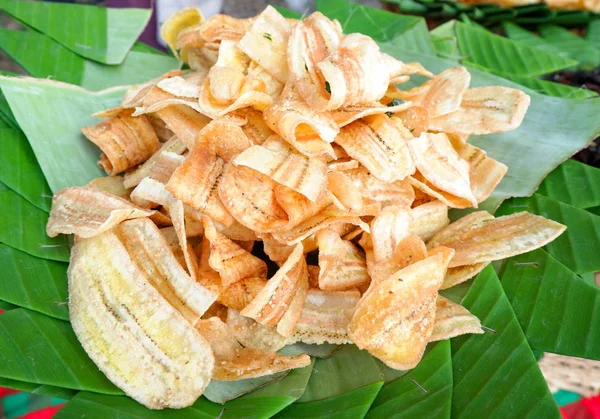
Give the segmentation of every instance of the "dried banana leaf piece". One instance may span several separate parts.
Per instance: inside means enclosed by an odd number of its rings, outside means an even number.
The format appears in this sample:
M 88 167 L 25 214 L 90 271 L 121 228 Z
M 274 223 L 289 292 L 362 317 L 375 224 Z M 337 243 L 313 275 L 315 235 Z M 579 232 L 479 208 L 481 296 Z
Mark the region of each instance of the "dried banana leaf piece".
M 243 347 L 229 330 L 226 324 L 216 317 L 205 320 L 200 320 L 196 326 L 201 335 L 205 337 L 211 345 L 215 359 L 215 365 L 212 378 L 221 381 L 233 381 L 259 377 L 274 374 L 278 372 L 296 368 L 301 368 L 311 364 L 309 355 L 289 356 L 281 355 L 274 352 L 268 352 L 258 349 Z
M 101 160 L 97 163 L 105 170 L 108 175 L 115 175 L 146 161 L 159 147 L 159 141 L 148 119 L 143 116 L 133 118 L 131 110 L 123 110 L 116 115 L 95 125 L 82 128 L 82 133 L 92 142 L 102 150 Z
M 410 369 L 417 365 L 422 356 L 433 331 L 438 290 L 442 283 L 449 259 L 446 255 L 439 253 L 410 265 L 396 273 L 389 278 L 373 284 L 360 301 L 348 328 L 348 335 L 359 348 L 367 350 L 390 367 L 396 369 Z
M 298 322 L 288 343 L 299 342 L 310 344 L 322 344 L 326 343 L 337 344 L 347 344 L 352 342 L 348 336 L 347 329 L 360 299 L 360 294 L 357 290 L 345 291 L 324 291 L 310 288 Z
M 483 334 L 484 330 L 482 329 L 480 320 L 465 308 L 438 294 L 436 306 L 435 319 L 433 331 L 429 340 L 430 342 L 448 339 L 465 334 Z
M 59 234 L 75 234 L 82 238 L 93 237 L 111 229 L 125 220 L 150 216 L 155 212 L 137 207 L 127 200 L 100 189 L 89 187 L 72 187 L 62 189 L 54 195 L 49 219 L 46 228 L 47 235 L 54 238 Z
M 407 142 L 413 138 L 412 134 L 405 128 L 385 115 L 371 115 L 345 126 L 335 140 L 350 156 L 358 161 L 368 169 L 371 174 L 383 181 L 391 183 L 403 179 L 414 172 L 415 168 Z
M 473 134 L 477 135 L 490 133 L 511 131 L 519 127 L 530 104 L 530 97 L 520 90 L 497 86 L 489 86 L 469 89 L 464 93 L 460 108 L 454 112 L 444 115 L 429 119 L 429 130 L 455 133 L 468 135 Z
M 227 324 L 230 330 L 238 341 L 246 347 L 260 349 L 266 351 L 277 351 L 285 346 L 287 342 L 286 338 L 277 333 L 276 328 L 263 325 L 248 317 L 243 316 L 236 310 L 229 308 L 227 318 Z
M 349 241 L 343 240 L 338 233 L 330 229 L 324 229 L 315 234 L 319 249 L 319 267 L 318 284 L 320 289 L 327 291 L 340 291 L 347 290 L 364 285 L 369 283 L 370 279 L 367 270 L 367 266 L 365 256 L 354 244 Z
M 138 402 L 151 409 L 180 408 L 192 405 L 203 392 L 211 379 L 214 363 L 214 358 L 209 344 L 177 310 L 168 303 L 134 262 L 116 233 L 108 232 L 94 238 L 81 240 L 74 248 L 68 273 L 69 281 L 69 308 L 72 326 L 83 347 L 96 364 L 111 381 Z
M 428 248 L 442 245 L 454 249 L 456 252 L 449 266 L 453 267 L 469 265 L 503 259 L 534 250 L 543 246 L 556 238 L 566 230 L 566 226 L 543 217 L 525 212 L 521 212 L 510 215 L 486 220 L 471 228 L 461 231 L 443 241 L 438 235 L 434 236 L 428 244 Z M 444 229 L 437 234 L 448 236 Z M 452 223 L 447 228 L 456 230 Z

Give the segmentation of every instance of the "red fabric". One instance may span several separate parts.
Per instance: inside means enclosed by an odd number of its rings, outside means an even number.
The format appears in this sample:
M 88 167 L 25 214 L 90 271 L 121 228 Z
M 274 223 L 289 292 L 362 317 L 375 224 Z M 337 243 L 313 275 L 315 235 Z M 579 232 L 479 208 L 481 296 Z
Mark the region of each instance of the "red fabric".
M 581 400 L 577 402 L 561 407 L 561 412 L 564 419 L 600 419 L 600 395 Z
M 32 412 L 22 416 L 18 419 L 51 419 L 65 404 L 60 404 L 62 405 L 50 406 L 35 412 Z
M 20 391 L 1 387 L 0 387 L 0 398 L 2 398 L 19 392 Z

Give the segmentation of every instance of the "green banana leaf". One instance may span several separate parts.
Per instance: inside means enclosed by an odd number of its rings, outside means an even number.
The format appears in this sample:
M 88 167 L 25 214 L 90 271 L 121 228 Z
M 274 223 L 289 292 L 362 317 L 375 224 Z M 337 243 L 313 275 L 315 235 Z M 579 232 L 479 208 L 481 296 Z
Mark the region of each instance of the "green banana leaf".
M 502 26 L 505 33 L 508 38 L 541 50 L 568 58 L 570 57 L 570 51 L 562 49 L 555 44 L 511 22 L 504 22 Z
M 526 211 L 541 215 L 559 222 L 567 226 L 567 230 L 560 236 L 545 247 L 549 253 L 574 272 L 578 274 L 600 271 L 600 263 L 600 217 L 582 209 L 572 206 L 542 195 L 535 194 L 526 198 L 514 198 L 504 202 L 498 210 L 497 215 L 503 215 Z
M 366 417 L 374 419 L 379 418 L 417 418 L 430 417 L 434 418 L 450 417 L 452 401 L 452 366 L 450 354 L 450 341 L 443 341 L 433 345 L 417 367 L 401 377 L 384 385 L 372 405 Z
M 107 65 L 88 60 L 78 55 L 42 33 L 1 29 L 0 34 L 0 47 L 34 77 L 51 79 L 78 85 L 90 90 L 99 90 L 114 86 L 140 83 L 157 77 L 180 66 L 175 58 L 162 53 L 149 52 L 141 43 L 135 44 L 121 65 Z M 47 53 L 54 58 L 50 60 L 39 59 Z
M 542 195 L 558 200 L 566 204 L 585 209 L 593 207 L 600 206 L 600 190 L 597 185 L 600 185 L 600 169 L 572 160 L 567 160 L 559 166 L 545 178 L 536 193 Z
M 484 335 L 465 335 L 451 340 L 453 375 L 452 418 L 474 418 L 479 417 L 496 418 L 561 418 L 560 413 L 543 377 L 523 332 L 499 281 L 492 267 L 488 267 L 480 273 L 465 297 L 462 304 L 480 319 L 482 323 L 487 329 Z
M 12 304 L 4 301 L 0 300 L 0 309 L 1 311 L 5 311 L 12 310 L 18 308 L 18 306 Z
M 533 252 L 515 257 L 507 260 L 501 278 L 503 287 L 531 347 L 537 351 L 550 352 L 579 357 L 600 360 L 600 317 L 598 316 L 600 304 L 600 288 L 576 275 L 549 254 L 540 249 Z
M 67 389 L 59 387 L 55 387 L 46 385 L 41 385 L 33 383 L 25 382 L 3 378 L 0 377 L 0 387 L 10 388 L 35 394 L 68 400 L 76 395 L 77 391 Z
M 269 385 L 286 377 L 288 372 L 284 371 L 279 373 L 267 376 L 255 378 L 239 380 L 234 382 L 228 381 L 220 381 L 212 380 L 204 391 L 203 395 L 209 400 L 215 403 L 222 404 L 251 392 L 259 388 Z
M 598 95 L 595 91 L 586 89 L 585 87 L 576 87 L 540 79 L 516 75 L 507 75 L 499 74 L 499 75 L 537 92 L 541 94 L 558 97 L 569 99 L 576 99 L 598 97 Z
M 26 309 L 21 308 L 8 311 L 0 315 L 0 377 L 31 383 L 47 385 L 76 390 L 88 390 L 106 394 L 122 394 L 121 390 L 117 388 L 103 375 L 89 358 L 78 341 L 68 322 L 61 321 Z
M 275 416 L 288 419 L 295 418 L 357 418 L 364 417 L 383 384 L 383 376 L 372 356 L 353 345 L 344 345 L 333 357 L 326 359 L 316 359 L 312 375 L 302 397 L 295 403 Z
M 63 320 L 69 320 L 67 304 L 67 264 L 40 259 L 0 243 L 0 266 L 2 266 L 2 286 L 0 290 L 0 298 L 4 301 L 42 313 Z
M 90 180 L 106 175 L 96 164 L 99 158 L 99 149 L 83 137 L 79 130 L 83 127 L 99 122 L 90 115 L 97 111 L 117 106 L 120 102 L 124 90 L 120 88 L 113 88 L 94 93 L 76 86 L 44 80 L 30 79 L 20 79 L 0 77 L 0 86 L 20 126 L 30 143 L 51 190 L 55 192 L 64 187 L 87 184 Z
M 46 181 L 33 152 L 26 138 L 19 129 L 3 128 L 0 131 L 0 165 L 3 169 L 0 173 L 0 181 L 38 208 L 45 211 L 49 211 L 51 206 L 51 199 L 52 193 Z
M 583 70 L 590 70 L 595 68 L 600 65 L 600 51 L 594 45 L 583 38 L 578 36 L 567 29 L 554 25 L 541 25 L 538 29 L 545 40 L 551 43 L 559 49 L 563 51 L 568 51 L 570 57 L 579 62 L 579 67 Z
M 51 239 L 46 235 L 45 228 L 48 217 L 47 213 L 34 206 L 12 190 L 5 189 L 0 191 L 0 209 L 2 213 L 0 220 L 0 242 L 36 257 L 58 261 L 69 262 L 69 243 L 67 237 L 62 235 Z
M 61 3 L 6 0 L 0 0 L 0 9 L 27 25 L 47 35 L 77 54 L 83 57 L 106 64 L 121 64 L 125 57 L 149 21 L 152 10 L 131 8 L 125 9 L 105 8 L 83 5 Z

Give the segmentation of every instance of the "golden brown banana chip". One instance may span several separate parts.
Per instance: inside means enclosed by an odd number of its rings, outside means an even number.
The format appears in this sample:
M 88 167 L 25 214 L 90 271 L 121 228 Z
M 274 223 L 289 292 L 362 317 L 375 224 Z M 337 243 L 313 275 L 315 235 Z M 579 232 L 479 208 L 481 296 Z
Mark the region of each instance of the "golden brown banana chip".
M 348 329 L 348 335 L 357 346 L 368 351 L 391 368 L 403 370 L 410 369 L 417 365 L 422 357 L 433 330 L 438 290 L 442 283 L 449 259 L 440 253 L 412 264 L 396 273 L 389 278 L 373 284 L 369 290 L 360 300 Z
M 376 261 L 372 248 L 367 247 L 366 251 L 368 272 L 373 284 L 386 279 L 402 269 L 418 261 L 425 259 L 428 255 L 425 243 L 417 236 L 410 234 L 406 236 L 398 242 L 391 255 L 385 259 Z
M 205 47 L 207 44 L 218 46 L 224 40 L 239 41 L 249 29 L 256 18 L 242 19 L 237 19 L 227 15 L 217 14 L 204 21 L 199 24 L 188 27 L 178 34 L 176 49 L 197 49 Z
M 105 176 L 107 177 L 102 177 L 91 180 L 86 186 L 87 187 L 101 190 L 122 198 L 127 199 L 129 198 L 131 191 L 132 190 L 124 185 L 124 178 L 121 176 Z
M 352 343 L 347 334 L 347 327 L 353 315 L 360 298 L 360 294 L 357 290 L 347 291 L 323 291 L 315 289 L 309 289 L 308 294 L 298 322 L 292 335 L 288 342 L 303 342 L 309 344 L 322 344 L 326 343 L 337 344 L 345 344 Z
M 238 222 L 257 233 L 263 233 L 280 230 L 288 224 L 288 218 L 286 213 L 278 202 L 275 196 L 276 183 L 267 177 L 256 171 L 246 167 L 229 164 L 224 171 L 218 187 L 218 193 L 222 203 L 227 210 Z
M 327 174 L 327 189 L 332 195 L 333 202 L 339 209 L 362 215 L 367 215 L 365 209 L 365 204 L 363 201 L 361 190 L 353 183 L 351 178 L 343 171 L 334 171 Z M 380 205 L 376 205 L 374 213 L 376 214 L 380 209 Z
M 496 132 L 504 132 L 513 130 L 519 127 L 530 104 L 530 97 L 520 90 L 497 86 L 490 86 L 469 89 L 464 93 L 460 108 L 452 113 L 429 119 L 429 129 L 433 131 L 440 131 L 464 134 L 484 134 Z
M 467 230 L 462 231 L 450 238 L 441 242 L 438 235 L 434 236 L 428 244 L 428 248 L 441 245 L 454 249 L 456 253 L 450 264 L 450 267 L 469 265 L 503 259 L 534 250 L 545 245 L 556 238 L 566 230 L 566 226 L 543 217 L 525 212 L 504 216 L 489 220 Z M 443 229 L 439 234 L 446 234 Z M 453 228 L 451 224 L 446 228 Z
M 227 324 L 230 330 L 238 341 L 246 347 L 260 349 L 266 351 L 277 351 L 286 345 L 287 339 L 276 332 L 275 328 L 263 325 L 250 318 L 241 315 L 236 309 L 228 309 Z
M 274 189 L 276 200 L 287 214 L 289 221 L 286 227 L 281 229 L 283 231 L 288 231 L 292 228 L 300 223 L 313 217 L 331 203 L 330 195 L 324 189 L 315 202 L 310 200 L 304 196 L 285 186 L 281 185 L 276 185 Z
M 343 240 L 337 232 L 329 229 L 324 229 L 315 234 L 319 249 L 319 267 L 318 284 L 320 289 L 327 291 L 339 291 L 348 290 L 368 283 L 370 279 L 367 270 L 365 255 L 354 244 L 349 241 Z
M 472 207 L 472 203 L 468 199 L 461 198 L 440 189 L 435 186 L 426 179 L 424 177 L 418 170 L 412 175 L 407 178 L 409 183 L 414 187 L 415 195 L 415 201 L 412 206 L 419 206 L 426 203 L 437 200 L 441 201 L 450 208 L 468 208 Z
M 344 174 L 350 178 L 354 184 L 361 192 L 366 205 L 374 203 L 379 203 L 382 208 L 391 205 L 410 207 L 414 200 L 415 196 L 414 190 L 408 181 L 404 180 L 390 183 L 380 180 L 374 176 L 364 167 L 345 171 Z
M 245 122 L 239 118 L 227 116 L 219 119 L 213 120 L 200 131 L 195 141 L 195 145 L 200 146 L 213 152 L 225 162 L 229 162 L 239 154 L 253 145 L 240 126 Z
M 371 115 L 345 126 L 335 140 L 350 156 L 358 161 L 368 169 L 372 175 L 385 182 L 392 182 L 403 179 L 414 172 L 415 168 L 408 148 L 407 141 L 413 138 L 411 133 L 405 128 L 385 115 Z
M 395 112 L 392 118 L 396 118 L 400 119 L 403 125 L 416 137 L 420 136 L 422 133 L 427 131 L 429 119 L 429 113 L 427 109 L 421 106 L 415 106 L 411 104 L 409 108 L 400 110 Z
M 185 108 L 189 108 L 196 112 L 200 112 L 200 108 L 198 104 L 198 94 L 194 93 L 196 97 L 179 96 L 166 90 L 167 85 L 163 85 L 165 89 L 155 86 L 148 91 L 144 97 L 141 105 L 136 107 L 135 112 L 131 115 L 135 116 L 152 114 L 162 119 L 166 126 L 169 127 L 166 120 L 161 117 L 163 115 L 169 116 L 169 111 L 160 112 L 171 106 L 181 106 Z M 174 77 L 175 81 L 180 80 L 179 84 L 183 84 L 187 87 L 179 86 L 168 89 L 173 91 L 180 90 L 191 90 L 198 91 L 198 87 L 186 81 L 180 77 Z M 180 117 L 178 121 L 175 117 L 174 120 L 175 123 L 185 124 L 185 119 Z M 203 115 L 205 121 L 208 119 Z M 189 115 L 193 115 L 190 111 Z M 171 79 L 166 80 L 171 81 Z
M 179 58 L 177 44 L 178 35 L 185 29 L 191 26 L 197 25 L 205 20 L 203 15 L 200 9 L 195 7 L 187 7 L 178 11 L 174 14 L 161 25 L 160 35 L 166 41 L 168 46 L 176 57 Z
M 459 109 L 463 96 L 469 85 L 471 77 L 469 72 L 463 67 L 455 67 L 444 71 L 419 87 L 406 91 L 398 91 L 390 97 L 396 97 L 408 101 L 427 110 L 429 118 L 433 118 L 451 113 Z
M 477 212 L 472 212 L 448 225 L 433 236 L 427 243 L 428 247 L 432 248 L 440 246 L 444 246 L 448 243 L 453 241 L 456 236 L 466 231 L 477 228 L 494 219 L 494 216 L 485 211 L 475 211 Z
M 274 326 L 280 321 L 293 299 L 297 288 L 302 282 L 307 280 L 307 270 L 302 245 L 298 244 L 285 262 L 267 284 L 258 294 L 240 313 L 244 316 L 252 318 L 261 323 L 268 326 Z
M 265 93 L 274 100 L 278 98 L 283 90 L 284 84 L 279 81 L 270 74 L 260 65 L 255 61 L 251 61 L 248 67 L 244 89 Z
M 267 283 L 267 280 L 262 276 L 260 277 L 250 277 L 242 279 L 226 287 L 222 287 L 218 297 L 218 301 L 225 306 L 239 311 L 243 310 L 256 296 Z
M 287 309 L 277 324 L 276 329 L 279 334 L 285 337 L 289 337 L 292 333 L 299 320 L 307 295 L 309 288 L 308 271 L 306 267 L 306 275 L 302 276 L 296 285 L 296 291 Z
M 191 82 L 180 76 L 173 76 L 175 77 L 166 78 L 161 80 L 157 83 L 157 87 L 166 92 L 178 98 L 185 98 L 198 99 L 199 95 L 199 85 L 195 84 L 195 80 Z M 203 78 L 207 75 L 203 74 Z
M 177 137 L 181 139 L 188 149 L 192 148 L 198 132 L 211 121 L 207 116 L 206 116 L 185 105 L 171 105 L 156 111 L 156 115 L 161 118 L 169 129 L 174 132 Z
M 95 236 L 109 230 L 125 220 L 151 216 L 154 212 L 137 207 L 127 200 L 102 190 L 91 187 L 72 187 L 62 189 L 55 194 L 52 200 L 52 206 L 46 229 L 48 236 L 55 237 L 59 234 L 75 234 L 83 239 Z
M 477 201 L 471 189 L 469 174 L 469 166 L 468 162 L 461 158 L 452 146 L 448 138 L 445 134 L 435 134 L 423 133 L 421 136 L 413 139 L 408 142 L 408 146 L 415 165 L 424 179 L 440 190 L 452 195 L 468 201 L 473 207 L 477 207 Z
M 267 266 L 264 261 L 256 257 L 216 230 L 214 225 L 208 216 L 203 218 L 205 238 L 210 242 L 210 250 L 209 265 L 213 269 L 220 274 L 222 287 L 227 287 L 235 282 L 248 277 L 266 277 L 267 270 Z
M 255 21 L 239 43 L 240 49 L 253 60 L 260 64 L 266 71 L 282 83 L 286 82 L 288 78 L 287 51 L 288 47 L 288 39 L 293 25 L 287 20 L 275 9 L 271 6 L 268 6 L 262 13 L 258 15 Z
M 197 281 L 198 261 L 190 243 L 187 241 L 186 226 L 186 221 L 184 205 L 181 201 L 177 200 L 171 204 L 167 208 L 183 254 L 186 268 L 193 280 Z
M 251 142 L 256 145 L 261 145 L 270 137 L 274 134 L 265 121 L 262 113 L 252 108 L 244 108 L 231 113 L 234 116 L 245 120 L 246 122 L 241 126 L 242 130 Z
M 448 339 L 465 334 L 483 334 L 484 332 L 481 326 L 480 320 L 461 305 L 457 304 L 442 296 L 438 295 L 436 306 L 435 319 L 433 331 L 429 339 L 430 342 Z
M 410 233 L 419 236 L 423 241 L 427 241 L 434 235 L 449 224 L 448 207 L 443 202 L 435 200 L 416 207 L 411 210 L 412 217 L 409 228 Z
M 131 110 L 123 110 L 116 115 L 95 125 L 82 128 L 82 133 L 92 142 L 102 150 L 101 160 L 97 163 L 105 170 L 108 175 L 115 175 L 146 161 L 159 147 L 159 141 L 149 121 L 144 117 L 131 117 Z
M 409 234 L 412 220 L 412 216 L 410 208 L 397 206 L 388 206 L 383 209 L 377 217 L 371 222 L 371 238 L 375 261 L 379 261 L 387 259 L 391 257 L 396 247 L 404 237 Z
M 490 262 L 482 262 L 471 265 L 466 265 L 454 267 L 448 269 L 444 278 L 444 281 L 440 289 L 447 289 L 464 282 L 468 280 L 476 275 L 482 271 Z
M 262 243 L 263 241 L 264 252 L 268 255 L 269 259 L 276 263 L 280 266 L 286 261 L 294 249 L 295 245 L 287 245 L 283 244 L 277 241 L 271 234 L 268 233 L 261 235 Z
M 178 311 L 167 302 L 146 276 L 144 270 L 140 270 L 116 233 L 112 231 L 92 238 L 82 240 L 74 247 L 68 273 L 69 279 L 69 309 L 72 326 L 84 349 L 104 374 L 116 385 L 138 402 L 151 409 L 180 408 L 192 405 L 208 385 L 213 370 L 214 360 L 209 344 Z
M 158 162 L 161 158 L 161 153 L 164 152 L 173 153 L 177 155 L 183 154 L 187 149 L 184 143 L 177 137 L 173 136 L 169 140 L 162 144 L 160 148 L 145 162 L 133 170 L 126 173 L 124 177 L 125 178 L 123 183 L 125 187 L 132 188 L 138 185 L 142 179 L 149 176 L 153 172 L 163 172 L 163 170 L 158 169 L 154 171 L 154 166 L 158 164 Z M 161 180 L 162 183 L 166 183 L 166 181 Z
M 274 374 L 278 372 L 296 368 L 301 368 L 311 364 L 310 356 L 304 354 L 297 356 L 287 356 L 252 348 L 244 348 L 236 339 L 225 324 L 217 316 L 209 319 L 199 321 L 196 326 L 201 335 L 207 339 L 213 351 L 215 359 L 215 365 L 212 378 L 221 381 L 233 381 L 259 377 Z
M 266 124 L 301 153 L 311 157 L 322 155 L 335 156 L 331 144 L 339 133 L 339 129 L 332 116 L 326 113 L 319 113 L 304 102 L 289 81 L 285 86 L 279 99 L 275 101 L 273 105 L 264 109 L 264 116 Z

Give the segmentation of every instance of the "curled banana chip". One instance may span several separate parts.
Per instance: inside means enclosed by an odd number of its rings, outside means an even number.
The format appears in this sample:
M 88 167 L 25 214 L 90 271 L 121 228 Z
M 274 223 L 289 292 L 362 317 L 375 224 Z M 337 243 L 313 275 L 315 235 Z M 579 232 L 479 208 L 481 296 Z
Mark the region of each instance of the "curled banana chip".
M 458 336 L 465 334 L 484 334 L 480 320 L 465 308 L 438 294 L 436 306 L 435 319 L 433 331 L 429 339 L 429 342 L 443 340 Z
M 243 310 L 256 296 L 268 281 L 262 276 L 260 277 L 248 277 L 235 282 L 227 287 L 221 287 L 219 294 L 218 301 L 223 305 L 229 308 L 239 311 Z
M 87 187 L 101 190 L 122 198 L 127 199 L 130 197 L 131 189 L 125 186 L 124 182 L 124 178 L 121 176 L 107 176 L 94 179 L 87 184 Z
M 389 206 L 384 208 L 378 216 L 371 222 L 371 239 L 375 260 L 379 261 L 387 259 L 391 257 L 396 247 L 404 237 L 409 234 L 412 220 L 411 210 L 409 208 L 396 206 Z
M 201 10 L 195 7 L 187 7 L 178 11 L 174 14 L 162 24 L 160 32 L 161 36 L 167 43 L 172 52 L 178 57 L 177 38 L 182 31 L 188 27 L 200 24 L 205 20 Z
M 375 258 L 372 248 L 367 247 L 366 250 L 368 272 L 372 280 L 372 284 L 386 279 L 402 269 L 418 261 L 425 259 L 428 255 L 427 249 L 425 244 L 418 236 L 410 234 L 406 236 L 398 242 L 391 255 L 384 259 L 378 261 Z

